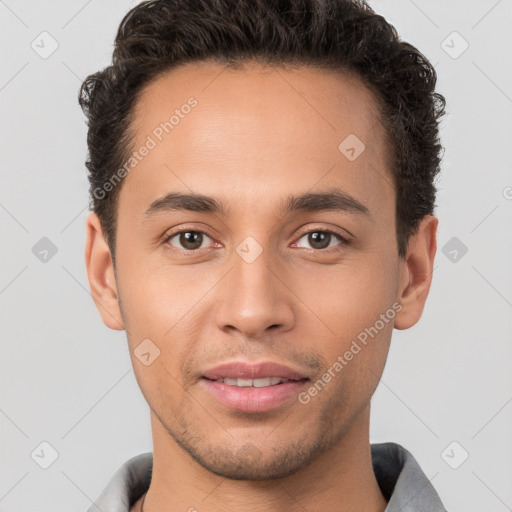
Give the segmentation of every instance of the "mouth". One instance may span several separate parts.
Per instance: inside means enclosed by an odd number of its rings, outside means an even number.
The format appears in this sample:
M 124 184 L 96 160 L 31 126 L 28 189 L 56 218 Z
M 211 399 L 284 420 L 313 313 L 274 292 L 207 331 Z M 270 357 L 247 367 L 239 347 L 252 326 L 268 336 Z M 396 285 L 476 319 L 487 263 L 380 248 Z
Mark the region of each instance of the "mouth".
M 226 378 L 210 379 L 202 376 L 201 381 L 209 394 L 218 403 L 231 410 L 255 413 L 260 413 L 272 410 L 286 405 L 290 406 L 309 380 L 309 378 L 293 379 L 274 377 L 252 379 L 232 378 Z
M 250 387 L 259 388 L 273 386 L 288 382 L 297 382 L 305 380 L 309 380 L 308 378 L 298 379 L 292 379 L 276 377 L 270 377 L 253 379 L 233 378 L 227 378 L 209 379 L 205 377 L 204 378 L 213 382 L 218 382 L 226 384 L 231 386 L 242 387 Z

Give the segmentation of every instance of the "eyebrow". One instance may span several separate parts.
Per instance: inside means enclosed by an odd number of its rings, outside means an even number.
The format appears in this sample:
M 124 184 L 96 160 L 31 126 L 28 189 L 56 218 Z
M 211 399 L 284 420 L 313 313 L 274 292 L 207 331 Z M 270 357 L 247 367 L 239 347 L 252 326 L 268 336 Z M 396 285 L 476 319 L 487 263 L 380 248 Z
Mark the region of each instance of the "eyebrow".
M 340 211 L 355 215 L 370 216 L 369 208 L 351 195 L 340 189 L 335 188 L 319 193 L 306 193 L 299 196 L 289 196 L 282 204 L 279 212 L 282 216 L 295 211 L 313 212 L 318 211 Z M 199 194 L 186 194 L 174 192 L 154 200 L 144 214 L 145 220 L 160 212 L 182 210 L 215 214 L 226 216 L 228 209 L 225 203 L 215 198 Z

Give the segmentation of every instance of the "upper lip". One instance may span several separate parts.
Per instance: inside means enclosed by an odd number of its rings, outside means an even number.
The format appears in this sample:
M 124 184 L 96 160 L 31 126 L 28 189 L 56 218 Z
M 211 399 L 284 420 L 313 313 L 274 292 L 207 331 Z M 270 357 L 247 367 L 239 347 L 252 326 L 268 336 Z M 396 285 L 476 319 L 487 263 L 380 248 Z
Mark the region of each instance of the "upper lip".
M 299 380 L 309 378 L 299 371 L 284 365 L 269 361 L 256 364 L 251 364 L 241 361 L 236 362 L 225 363 L 209 369 L 203 373 L 203 377 L 213 380 L 228 378 L 237 379 L 255 379 L 272 377 L 276 377 L 294 380 Z

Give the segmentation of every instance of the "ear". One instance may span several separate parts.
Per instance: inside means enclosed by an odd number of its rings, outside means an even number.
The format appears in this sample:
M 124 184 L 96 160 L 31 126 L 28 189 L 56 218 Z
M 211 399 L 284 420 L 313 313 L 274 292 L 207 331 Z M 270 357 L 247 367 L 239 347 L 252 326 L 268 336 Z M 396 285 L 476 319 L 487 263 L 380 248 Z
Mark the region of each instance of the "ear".
M 421 221 L 417 232 L 410 237 L 406 257 L 400 260 L 400 280 L 397 301 L 403 306 L 395 317 L 394 327 L 400 330 L 409 328 L 418 322 L 422 314 L 431 285 L 434 259 L 437 248 L 436 233 L 438 224 L 438 220 L 435 216 L 427 215 Z
M 105 325 L 110 328 L 116 330 L 121 330 L 125 329 L 118 301 L 118 295 L 115 274 L 110 250 L 104 236 L 100 221 L 97 215 L 92 211 L 88 217 L 86 223 L 86 234 L 85 257 L 88 279 L 91 292 L 93 299 Z

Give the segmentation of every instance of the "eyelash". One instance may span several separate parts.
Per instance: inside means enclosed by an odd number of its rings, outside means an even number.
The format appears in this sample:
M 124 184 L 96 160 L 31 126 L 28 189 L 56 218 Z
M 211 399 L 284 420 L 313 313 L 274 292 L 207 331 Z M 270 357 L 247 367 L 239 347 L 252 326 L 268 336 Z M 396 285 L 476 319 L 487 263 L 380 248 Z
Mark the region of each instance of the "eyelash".
M 310 251 L 323 253 L 341 250 L 341 248 L 350 244 L 350 241 L 339 233 L 333 230 L 327 229 L 312 229 L 301 234 L 297 240 L 298 240 L 311 233 L 326 233 L 333 235 L 339 239 L 340 243 L 338 246 L 322 249 L 317 249 L 301 248 Z M 184 233 L 199 233 L 205 235 L 213 240 L 213 237 L 204 231 L 196 229 L 182 229 L 165 236 L 163 241 L 169 250 L 183 254 L 195 254 L 202 249 L 194 249 L 190 250 L 177 248 L 170 245 L 169 241 L 177 235 Z

